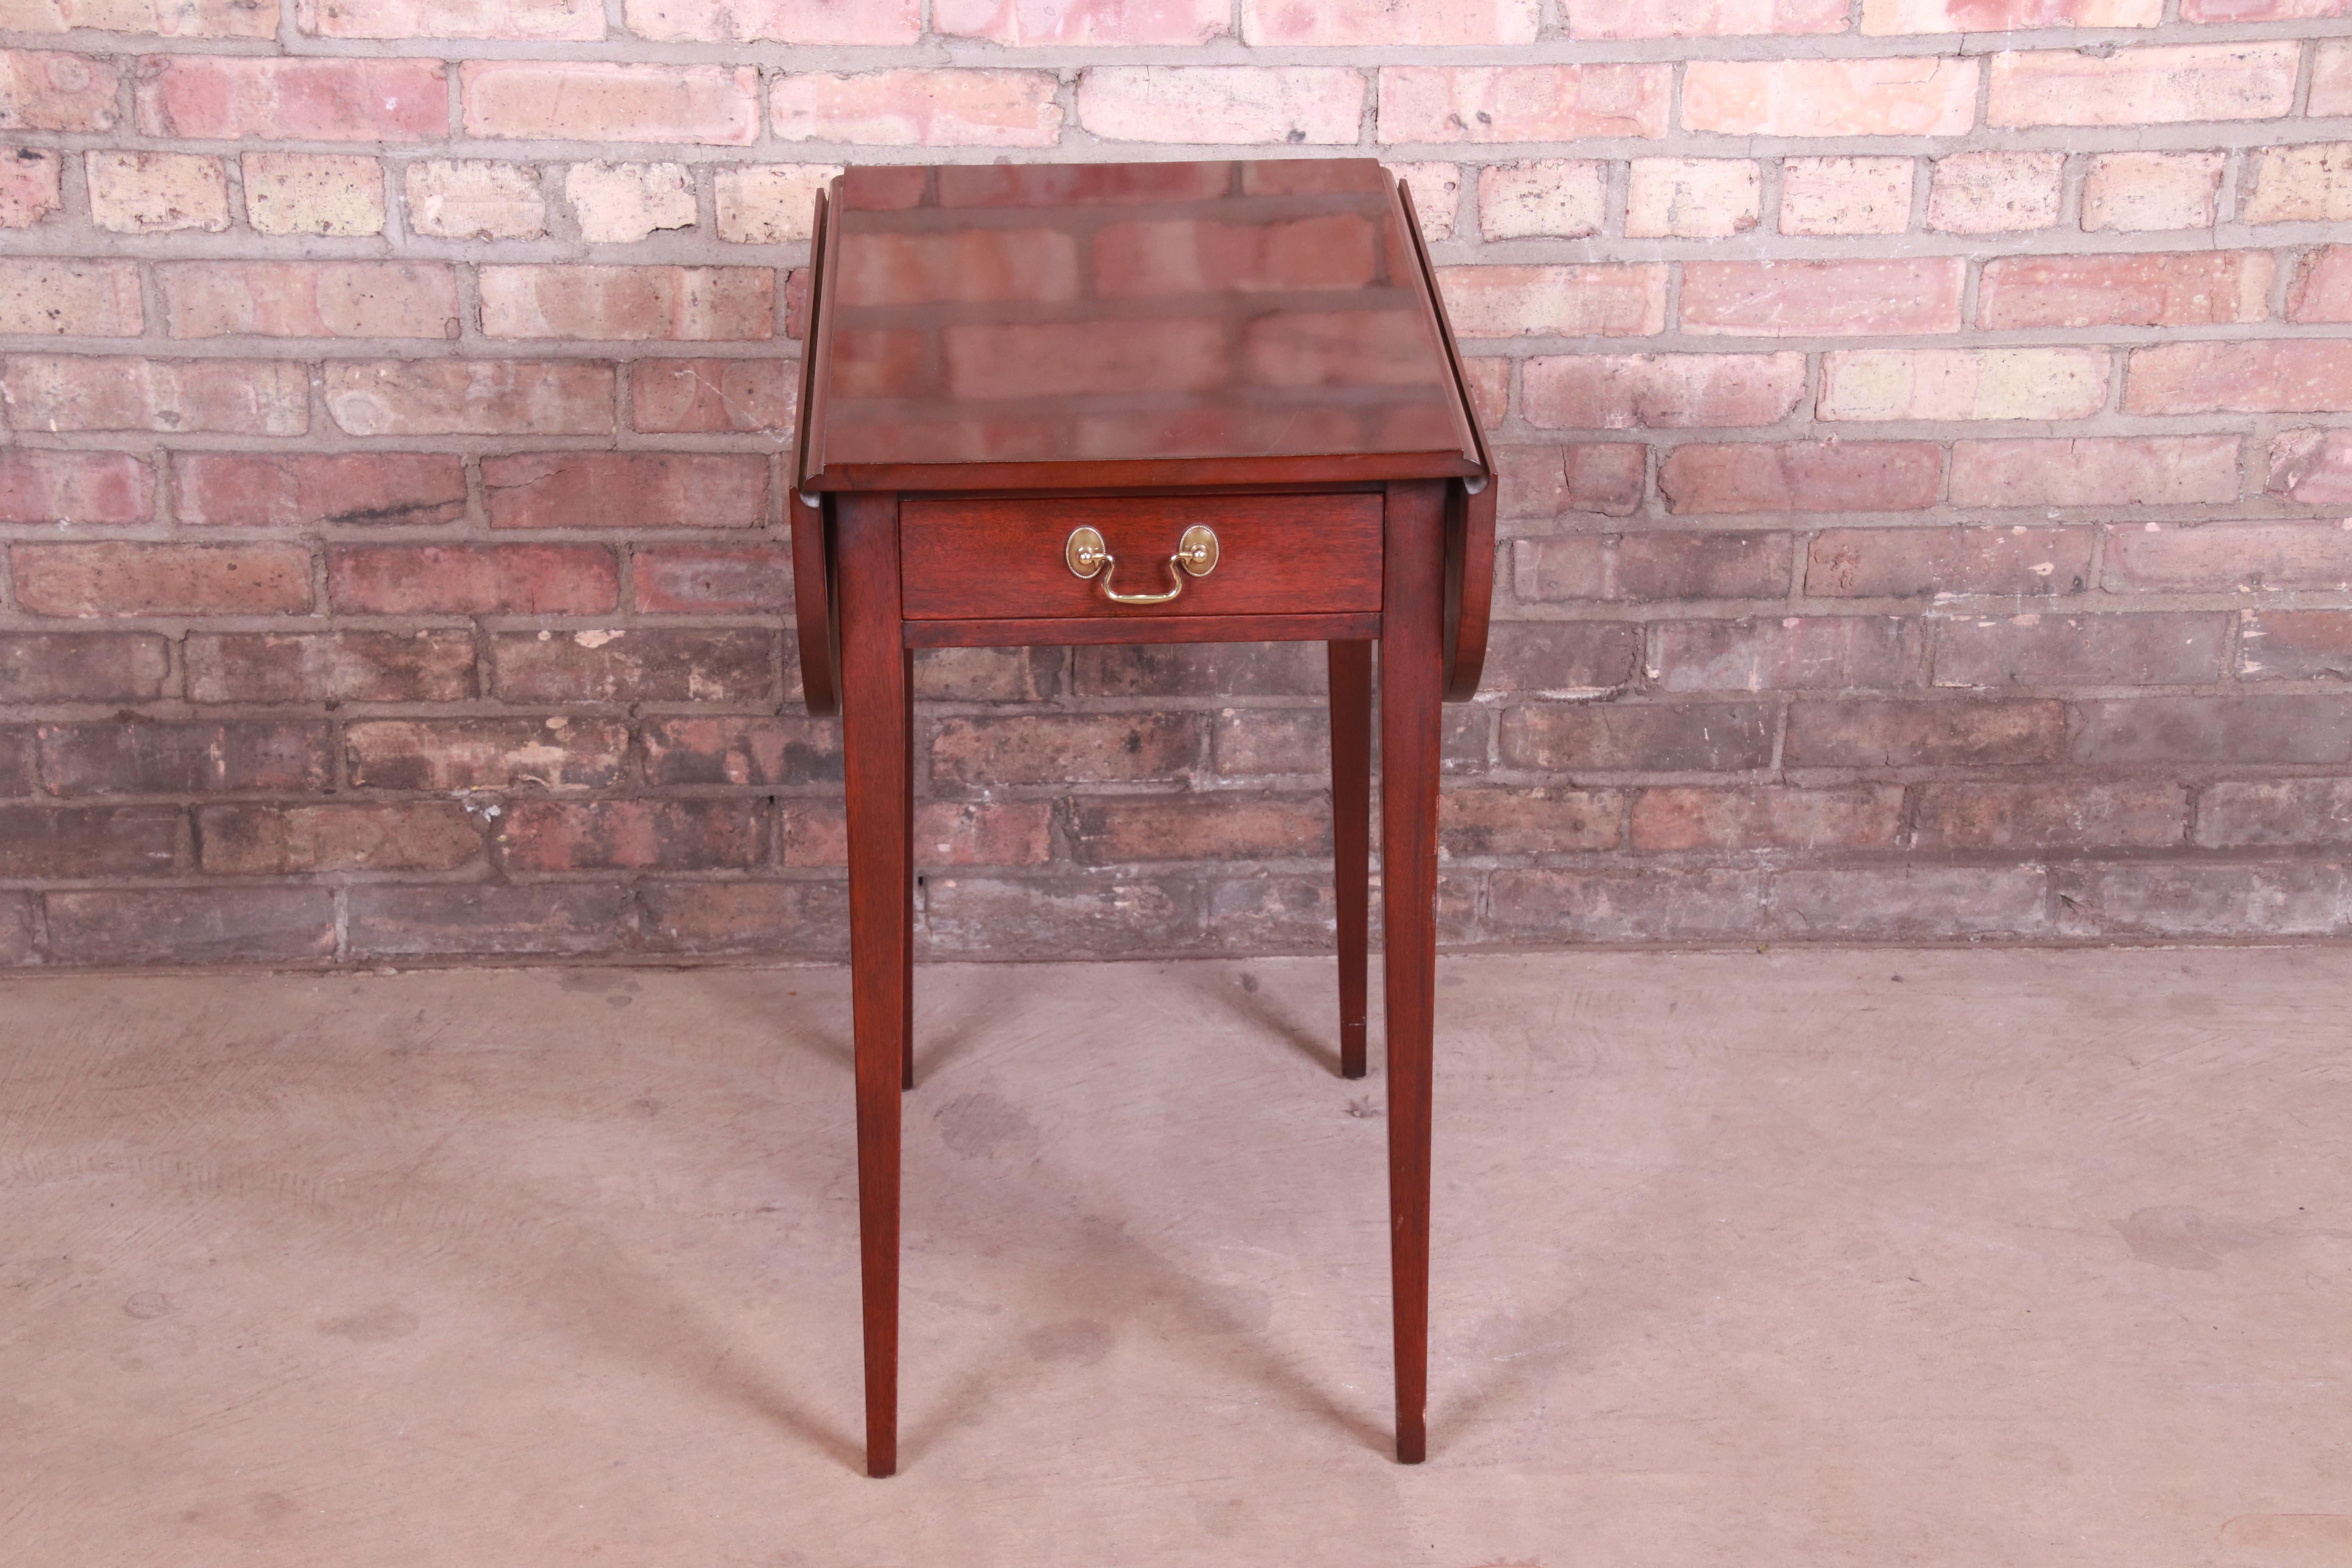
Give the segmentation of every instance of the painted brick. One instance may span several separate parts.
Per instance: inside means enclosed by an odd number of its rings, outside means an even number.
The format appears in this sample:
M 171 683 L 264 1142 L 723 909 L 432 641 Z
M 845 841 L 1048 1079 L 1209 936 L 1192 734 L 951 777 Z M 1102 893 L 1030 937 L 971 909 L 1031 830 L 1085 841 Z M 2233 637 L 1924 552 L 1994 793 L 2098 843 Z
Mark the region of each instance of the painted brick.
M 1685 67 L 1682 97 L 1684 129 L 1744 136 L 1846 137 L 1867 136 L 1957 136 L 1969 130 L 1974 121 L 1979 76 L 1977 61 L 1947 56 L 1751 61 L 1696 61 Z
M 508 789 L 522 786 L 549 790 L 609 788 L 620 776 L 629 741 L 627 727 L 558 716 L 547 718 L 468 718 L 428 721 L 396 720 L 352 722 L 344 731 L 349 780 L 355 787 L 436 792 Z
M 1580 266 L 1528 266 L 1503 265 L 1441 267 L 1435 269 L 1453 327 L 1463 338 L 1493 338 L 1528 335 L 1654 335 L 1664 328 L 1666 268 L 1660 264 L 1594 264 Z
M 184 649 L 189 699 L 196 702 L 460 701 L 474 696 L 475 657 L 470 632 L 406 630 L 346 631 L 320 634 L 243 633 L 190 634 Z
M 1804 593 L 1823 597 L 1914 597 L 1984 595 L 2034 596 L 2081 594 L 2088 587 L 2095 536 L 2092 528 L 2018 527 L 1833 529 L 1816 533 L 1808 551 Z
M 55 892 L 45 898 L 49 960 L 68 964 L 129 964 L 160 963 L 184 964 L 289 963 L 328 959 L 336 951 L 333 894 L 325 888 L 257 888 L 142 889 L 132 890 Z
M 54 150 L 26 147 L 0 148 L 0 228 L 23 228 L 37 225 L 59 210 L 62 204 L 62 156 Z M 92 153 L 86 157 L 86 163 L 110 155 Z M 224 197 L 223 224 L 226 219 Z
M 101 133 L 115 129 L 119 120 L 117 106 L 120 78 L 117 68 L 106 59 L 72 53 L 9 49 L 0 50 L 0 131 L 35 131 Z
M 330 604 L 340 612 L 384 615 L 484 614 L 580 615 L 617 609 L 617 570 L 613 552 L 601 547 L 564 545 L 425 546 L 385 545 L 331 549 L 327 558 Z
M 965 70 L 885 71 L 856 75 L 795 73 L 776 78 L 770 95 L 771 121 L 777 140 L 876 145 L 1045 147 L 1055 143 L 1062 129 L 1063 110 L 1055 100 L 1056 79 L 1051 72 Z M 1081 112 L 1086 113 L 1086 89 L 1081 88 Z
M 2058 701 L 1993 701 L 1807 700 L 1791 705 L 1785 750 L 1786 766 L 1888 768 L 2051 763 L 2063 757 L 2066 735 L 2065 709 Z
M 1980 234 L 2017 232 L 2054 226 L 2060 216 L 2065 158 L 2062 153 L 1958 153 L 1933 162 L 1927 220 L 1929 229 L 1948 233 Z
M 1827 442 L 1680 446 L 1668 452 L 1661 461 L 1658 485 L 1672 511 L 1679 515 L 1768 511 L 1847 511 L 1917 510 L 1935 505 L 1942 453 L 1932 442 L 1832 441 Z
M 461 805 L 437 803 L 280 807 L 256 804 L 201 807 L 197 818 L 203 868 L 222 875 L 290 875 L 332 872 L 455 869 L 478 857 L 481 838 Z
M 2106 351 L 2073 348 L 2018 348 L 2011 349 L 1906 350 L 1885 349 L 1834 351 L 1822 355 L 1822 383 L 1816 416 L 1822 420 L 1955 421 L 1993 419 L 2061 420 L 2090 417 L 2105 406 L 2111 366 Z
M 278 17 L 264 0 L 17 0 L 0 10 L 0 26 L 25 32 L 61 33 L 83 29 L 184 37 L 275 37 Z
M 1070 827 L 1074 855 L 1082 864 L 1105 865 L 1177 859 L 1233 858 L 1270 859 L 1322 858 L 1330 853 L 1330 826 L 1327 803 L 1318 798 L 1253 798 L 1223 795 L 1203 798 L 1128 797 L 1082 802 Z
M 92 151 L 84 159 L 92 223 L 114 233 L 145 234 L 184 231 L 220 232 L 231 223 L 228 191 L 224 162 L 216 158 L 176 153 Z
M 170 335 L 183 339 L 240 335 L 313 337 L 455 337 L 458 329 L 457 289 L 452 268 L 432 263 L 321 261 L 250 262 L 206 261 L 160 264 L 154 270 Z
M 479 268 L 483 331 L 488 337 L 634 341 L 763 340 L 773 336 L 775 273 L 765 268 L 488 266 Z
M 1673 68 L 1660 65 L 1593 64 L 1487 67 L 1387 66 L 1381 71 L 1378 140 L 1384 144 L 1565 142 L 1591 137 L 1660 138 L 1667 133 Z M 1354 141 L 1353 119 L 1339 140 Z
M 1184 777 L 1195 765 L 1202 748 L 1198 716 L 1187 712 L 1029 715 L 942 719 L 933 730 L 930 777 L 942 784 L 1050 784 L 1165 780 Z
M 2246 200 L 2242 216 L 2247 223 L 2308 222 L 2338 223 L 2352 219 L 2352 143 L 2341 142 L 2273 148 L 2262 151 L 2251 172 L 2252 195 Z
M 646 779 L 656 785 L 713 785 L 791 786 L 838 783 L 844 775 L 839 723 L 787 714 L 780 717 L 663 717 L 647 721 L 644 735 Z
M 673 163 L 643 164 L 591 163 L 572 164 L 565 173 L 564 197 L 572 207 L 583 238 L 592 243 L 635 243 L 658 230 L 693 227 L 698 215 L 693 176 L 685 164 Z
M 1911 159 L 1883 157 L 1792 157 L 1783 161 L 1779 229 L 1787 235 L 1894 234 L 1908 228 L 1916 167 Z
M 1769 354 L 1677 354 L 1545 356 L 1528 360 L 1523 372 L 1522 412 L 1530 424 L 1548 428 L 1654 428 L 1771 425 L 1790 416 L 1805 395 L 1805 355 L 1790 353 Z
M 773 360 L 662 359 L 639 360 L 631 365 L 628 382 L 633 427 L 645 432 L 782 432 L 791 430 L 797 395 L 797 362 Z
M 789 552 L 782 547 L 680 546 L 637 551 L 633 565 L 636 609 L 647 613 L 781 613 L 791 606 L 792 580 Z
M 1582 621 L 1579 622 L 1503 622 L 1493 626 L 1481 689 L 1490 693 L 1529 692 L 1555 698 L 1590 696 L 1631 685 L 1642 653 L 1640 627 L 1622 623 Z
M 2049 934 L 2047 879 L 2041 866 L 1948 867 L 1908 865 L 1788 870 L 1774 877 L 1770 899 L 1779 925 L 1791 936 L 1802 938 L 1907 940 L 1940 931 L 1970 936 L 2031 936 Z
M 850 45 L 900 46 L 917 43 L 921 30 L 918 0 L 876 0 L 873 4 L 840 5 L 823 0 L 626 0 L 625 14 L 629 29 L 641 37 L 656 40 L 722 42 L 777 41 L 802 46 Z
M 1845 30 L 1849 8 L 1840 0 L 1568 0 L 1565 8 L 1571 34 L 1578 38 L 1622 39 L 1741 35 L 1837 33 Z
M 769 815 L 760 802 L 708 799 L 587 801 L 516 800 L 500 822 L 499 840 L 503 860 L 512 869 L 541 872 L 658 867 L 680 870 L 746 869 L 762 861 Z
M 1685 262 L 1683 268 L 1681 314 L 1683 328 L 1696 335 L 1878 335 L 1953 331 L 1958 329 L 1966 264 L 1961 257 L 1832 261 Z
M 1722 600 L 1785 597 L 1790 581 L 1793 541 L 1787 533 L 1633 532 L 1615 539 L 1586 534 L 1517 540 L 1512 544 L 1512 583 L 1515 595 L 1523 602 Z
M 2205 697 L 2168 696 L 2079 703 L 2070 760 L 2094 765 L 2152 763 L 2226 763 L 2240 767 L 2269 763 L 2334 764 L 2352 763 L 2352 698 L 2331 695 Z
M 2219 190 L 2226 162 L 2223 153 L 2122 153 L 2094 156 L 2089 162 L 2082 195 L 2081 224 L 2085 231 L 2137 231 L 2209 227 L 2217 220 Z
M 1479 231 L 1488 239 L 1537 237 L 1580 237 L 1599 232 L 1607 216 L 1606 166 L 1598 161 L 1549 159 L 1495 164 L 1480 170 L 1478 184 Z
M 1894 848 L 1900 826 L 1903 792 L 1898 785 L 1846 789 L 1801 789 L 1776 786 L 1738 789 L 1667 788 L 1643 790 L 1635 795 L 1631 813 L 1631 844 L 1636 849 L 1652 852 L 1700 850 Z
M 2352 407 L 2352 340 L 2305 340 L 2232 342 L 2210 342 L 2172 343 L 2133 351 L 2127 359 L 2124 409 L 2132 414 L 2179 414 L 2220 412 L 2324 412 Z
M 656 701 L 757 702 L 777 700 L 772 633 L 753 629 L 614 629 L 499 633 L 491 638 L 497 691 L 505 700 L 523 702 L 593 703 Z
M 2200 847 L 2217 848 L 2305 844 L 2333 844 L 2352 840 L 2352 778 L 2305 778 L 2285 780 L 2216 782 L 2200 792 L 2194 841 Z
M 714 174 L 718 234 L 723 241 L 751 244 L 785 244 L 804 241 L 811 237 L 815 195 L 842 172 L 840 165 L 818 163 L 729 165 Z
M 123 795 L 184 795 L 254 791 L 315 793 L 331 786 L 329 732 L 323 724 L 249 722 L 152 722 L 41 726 L 38 731 L 40 781 L 50 794 L 68 798 Z
M 342 455 L 183 453 L 172 457 L 173 514 L 183 525 L 298 527 L 322 525 L 431 526 L 458 521 L 466 515 L 467 489 L 460 458 L 454 454 L 387 452 Z
M 604 14 L 597 0 L 296 0 L 296 25 L 302 33 L 317 37 L 380 39 L 465 38 L 508 40 L 595 40 L 604 37 Z
M 0 260 L 0 333 L 16 335 L 120 337 L 139 335 L 143 327 L 137 268 L 131 263 L 40 258 Z
M 758 526 L 766 513 L 767 460 L 753 455 L 551 452 L 485 458 L 481 468 L 492 528 L 625 528 L 681 526 L 709 528 Z
M 1645 458 L 1643 447 L 1631 445 L 1596 444 L 1562 447 L 1505 447 L 1496 449 L 1499 511 L 1509 518 L 1549 517 L 1576 513 L 1624 516 L 1637 509 L 1643 493 Z
M 128 523 L 146 521 L 153 511 L 154 480 L 146 464 L 127 454 L 51 451 L 0 447 L 0 523 Z
M 84 701 L 144 701 L 163 696 L 169 663 L 163 637 L 150 634 L 0 633 L 0 702 L 32 704 Z
M 639 884 L 645 943 L 651 951 L 700 954 L 741 954 L 781 955 L 843 961 L 847 957 L 847 914 L 845 887 L 838 881 L 692 881 L 674 883 L 649 881 Z
M 1619 845 L 1625 801 L 1621 792 L 1546 788 L 1489 788 L 1448 790 L 1441 795 L 1439 805 L 1441 853 L 1447 858 L 1565 854 L 1612 849 Z
M 1516 706 L 1504 712 L 1499 742 L 1501 758 L 1507 766 L 1561 771 L 1665 773 L 1748 771 L 1766 767 L 1772 760 L 1776 710 L 1771 705 L 1758 703 L 1636 704 L 1604 702 Z
M 227 360 L 175 361 L 14 354 L 0 362 L 0 398 L 15 428 L 71 430 L 153 430 L 182 434 L 193 431 L 278 436 L 301 436 L 309 425 L 308 376 L 299 363 Z
M 2270 447 L 2265 493 L 2292 501 L 2318 506 L 2352 506 L 2352 430 L 2308 429 L 2284 432 L 2273 438 Z
M 2336 680 L 2352 679 L 2352 615 L 2330 611 L 2281 611 L 2248 615 L 2242 618 L 2237 673 L 2242 679 Z
M 2299 262 L 2286 300 L 2286 320 L 2297 322 L 2336 322 L 2352 321 L 2352 246 L 2332 246 L 2305 255 Z
M 1935 681 L 1938 686 L 1982 688 L 2201 684 L 2222 679 L 2229 617 L 2221 614 L 2058 616 L 2029 613 L 2006 616 L 1957 617 L 1936 623 Z
M 1954 442 L 1950 494 L 1952 504 L 1962 507 L 2168 505 L 2235 500 L 2239 493 L 2240 439 L 2219 437 L 1973 441 Z
M 2150 523 L 2109 527 L 2102 584 L 2111 591 L 2214 593 L 2237 592 L 2341 591 L 2352 587 L 2352 524 L 2334 520 L 2225 522 L 2196 525 Z
M 1498 935 L 1536 937 L 1549 942 L 1694 941 L 1752 938 L 1763 926 L 1766 877 L 1759 871 L 1721 870 L 1591 872 L 1513 869 L 1495 872 L 1489 882 L 1489 921 Z
M 517 164 L 486 160 L 428 160 L 407 163 L 403 174 L 407 227 L 415 235 L 451 239 L 511 239 L 541 237 L 546 231 L 546 205 L 535 171 Z
M 347 896 L 349 952 L 362 958 L 432 955 L 443 953 L 562 955 L 613 952 L 625 947 L 634 904 L 628 889 L 617 884 L 571 882 L 528 886 L 370 884 L 354 887 Z
M 242 162 L 248 223 L 257 231 L 268 234 L 365 237 L 383 232 L 385 205 L 382 171 L 372 157 L 282 153 L 247 154 Z
M 173 614 L 272 614 L 306 611 L 311 607 L 309 554 L 301 547 L 279 545 L 221 546 L 115 542 L 70 544 L 16 544 L 7 551 L 19 607 L 33 615 L 86 617 Z
M 2196 121 L 2262 120 L 2284 115 L 2292 108 L 2300 47 L 2289 41 L 2126 48 L 2105 54 L 2081 50 L 2044 49 L 1998 53 L 1992 57 L 1987 123 L 1996 127 L 2046 125 L 2126 126 Z
M 946 36 L 979 37 L 1009 47 L 1152 45 L 1195 46 L 1229 34 L 1230 6 L 1222 0 L 1171 0 L 1165 3 L 1137 6 L 1123 0 L 934 0 L 931 10 L 931 30 Z
M 441 139 L 447 132 L 447 92 L 445 66 L 439 61 L 411 58 L 341 59 L 151 55 L 142 58 L 135 92 L 140 131 L 143 135 L 194 140 L 289 140 L 407 143 Z
M 759 136 L 758 71 L 753 67 L 678 66 L 587 61 L 467 61 L 461 68 L 464 132 L 474 137 L 596 142 L 751 145 Z
M 1990 33 L 2048 27 L 2154 27 L 2162 21 L 2162 0 L 1864 0 L 1860 29 L 1864 34 Z
M 2181 843 L 2187 826 L 2186 791 L 2170 783 L 2060 782 L 1932 784 L 1923 788 L 1915 832 L 1915 845 L 1923 849 L 2158 848 Z
M 2102 325 L 2165 326 L 2260 321 L 2267 316 L 2273 262 L 2268 253 L 2256 251 L 2201 251 L 2109 256 L 2000 258 L 1986 263 L 1979 284 L 1979 324 L 1992 329 Z
M 374 361 L 329 361 L 324 373 L 326 407 L 345 433 L 365 437 L 448 434 L 484 435 L 609 435 L 614 429 L 613 366 L 593 363 L 436 360 L 429 362 Z
M 1927 647 L 1917 622 L 1905 617 L 1833 617 L 1790 616 L 1766 619 L 1663 621 L 1651 627 L 1646 675 L 1657 690 L 1688 692 L 1738 690 L 1886 689 L 1924 683 Z
M 1624 231 L 1629 237 L 1723 237 L 1752 230 L 1759 219 L 1761 182 L 1759 165 L 1746 160 L 1707 159 L 1635 159 L 1631 165 Z
M 173 807 L 52 808 L 0 805 L 0 879 L 88 879 L 166 875 L 173 872 L 184 813 Z

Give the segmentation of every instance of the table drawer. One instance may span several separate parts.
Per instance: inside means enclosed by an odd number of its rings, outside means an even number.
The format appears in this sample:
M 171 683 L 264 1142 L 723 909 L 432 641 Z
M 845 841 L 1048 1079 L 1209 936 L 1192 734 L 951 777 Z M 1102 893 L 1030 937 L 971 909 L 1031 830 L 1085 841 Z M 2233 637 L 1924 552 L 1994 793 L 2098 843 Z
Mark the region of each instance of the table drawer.
M 905 500 L 900 511 L 903 614 L 909 620 L 1292 615 L 1379 611 L 1382 579 L 1382 498 L 1379 493 L 1267 494 L 1182 498 L 1049 498 Z M 1217 562 L 1203 576 L 1179 572 L 1170 563 L 1188 529 L 1199 525 L 1214 531 Z M 1091 578 L 1078 577 L 1066 559 L 1070 537 L 1081 527 L 1096 530 L 1115 563 Z M 1108 589 L 1129 595 L 1162 594 L 1181 581 L 1178 595 L 1156 604 L 1118 603 L 1106 595 Z

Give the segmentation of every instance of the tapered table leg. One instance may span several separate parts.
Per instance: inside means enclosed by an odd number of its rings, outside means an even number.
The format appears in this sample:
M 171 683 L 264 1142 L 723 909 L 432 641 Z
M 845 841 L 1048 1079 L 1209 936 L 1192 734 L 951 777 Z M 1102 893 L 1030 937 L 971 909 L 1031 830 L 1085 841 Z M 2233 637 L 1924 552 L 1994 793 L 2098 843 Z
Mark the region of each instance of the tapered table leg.
M 869 1476 L 888 1477 L 896 1468 L 900 1142 L 900 1102 L 906 1064 L 911 945 L 909 658 L 902 645 L 897 499 L 893 496 L 850 495 L 837 502 L 843 698 L 864 1325 L 867 1464 Z
M 1389 1079 L 1389 1151 L 1398 1458 L 1414 1464 L 1425 1457 L 1432 1062 L 1435 973 L 1434 906 L 1437 874 L 1437 816 L 1443 685 L 1443 486 L 1425 482 L 1392 483 L 1387 488 L 1385 565 L 1380 666 L 1386 1058 Z
M 1341 1073 L 1345 1079 L 1361 1079 L 1367 1071 L 1367 968 L 1369 910 L 1372 644 L 1361 640 L 1328 643 L 1334 849 Z
M 910 906 L 904 926 L 903 972 L 906 977 L 902 989 L 902 1089 L 911 1090 L 915 1086 L 912 977 L 914 947 L 914 927 L 911 905 L 914 857 L 913 853 L 914 804 L 912 783 L 913 750 L 913 649 L 903 651 L 906 700 L 904 706 L 903 746 L 908 780 L 903 823 L 906 875 L 908 880 Z

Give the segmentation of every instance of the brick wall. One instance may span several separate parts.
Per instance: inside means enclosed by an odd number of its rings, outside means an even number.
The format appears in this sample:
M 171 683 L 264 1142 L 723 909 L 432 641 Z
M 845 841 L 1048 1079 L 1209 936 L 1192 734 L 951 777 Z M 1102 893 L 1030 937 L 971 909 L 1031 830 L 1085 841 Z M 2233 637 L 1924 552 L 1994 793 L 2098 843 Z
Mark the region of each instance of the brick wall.
M 781 513 L 810 190 L 842 163 L 1363 152 L 1412 180 L 1507 473 L 1498 630 L 1483 700 L 1450 712 L 1444 910 L 1451 942 L 2279 934 L 2352 927 L 2352 5 L 2346 0 L 0 0 L 0 962 L 379 961 L 415 955 L 833 953 L 842 945 L 837 731 L 798 713 Z M 1313 949 L 1328 940 L 1319 649 L 952 651 L 921 661 L 923 927 L 934 952 L 1133 953 Z

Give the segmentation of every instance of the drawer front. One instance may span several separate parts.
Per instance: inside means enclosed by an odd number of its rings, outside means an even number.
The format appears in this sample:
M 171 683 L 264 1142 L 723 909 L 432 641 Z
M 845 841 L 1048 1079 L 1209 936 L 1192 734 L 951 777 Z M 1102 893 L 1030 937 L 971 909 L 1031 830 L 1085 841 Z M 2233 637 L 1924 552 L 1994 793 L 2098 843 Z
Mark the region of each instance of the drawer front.
M 906 500 L 900 517 L 904 617 L 910 620 L 1301 614 L 1376 612 L 1381 608 L 1382 497 L 1373 493 L 1157 498 L 1052 498 Z M 1215 532 L 1219 554 L 1213 569 L 1201 577 L 1177 572 L 1169 563 L 1187 528 L 1202 524 Z M 1090 579 L 1076 575 L 1065 556 L 1072 532 L 1084 526 L 1097 531 L 1116 564 Z M 1120 604 L 1106 597 L 1104 576 L 1119 594 L 1163 594 L 1181 577 L 1183 589 L 1175 598 L 1154 605 Z

